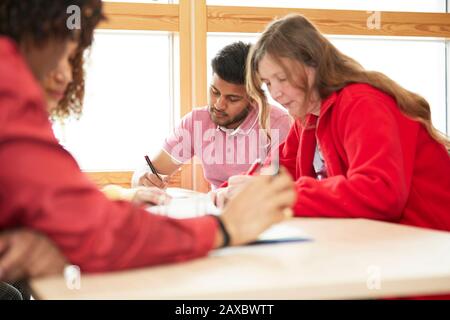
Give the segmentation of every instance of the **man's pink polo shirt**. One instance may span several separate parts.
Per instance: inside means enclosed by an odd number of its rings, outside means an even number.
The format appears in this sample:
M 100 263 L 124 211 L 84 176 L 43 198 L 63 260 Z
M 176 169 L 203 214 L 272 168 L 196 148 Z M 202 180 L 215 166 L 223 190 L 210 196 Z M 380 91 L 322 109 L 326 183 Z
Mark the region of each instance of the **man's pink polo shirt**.
M 271 142 L 267 137 L 266 132 L 260 128 L 258 121 L 258 108 L 252 108 L 243 123 L 237 129 L 229 129 L 221 127 L 213 123 L 208 112 L 208 107 L 196 108 L 181 119 L 181 123 L 175 128 L 173 133 L 165 140 L 163 148 L 174 160 L 180 163 L 184 163 L 196 156 L 201 160 L 205 178 L 210 182 L 213 188 L 217 188 L 232 175 L 241 174 L 247 171 L 253 162 L 259 157 L 263 162 L 271 151 L 284 141 L 293 121 L 286 111 L 278 107 L 272 106 L 270 114 Z

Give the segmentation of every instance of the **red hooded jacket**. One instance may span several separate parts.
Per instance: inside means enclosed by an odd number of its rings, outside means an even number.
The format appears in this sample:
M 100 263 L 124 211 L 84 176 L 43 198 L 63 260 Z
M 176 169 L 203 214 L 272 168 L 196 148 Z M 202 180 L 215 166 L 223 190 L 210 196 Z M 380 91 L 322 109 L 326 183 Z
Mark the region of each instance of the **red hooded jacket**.
M 366 84 L 351 84 L 323 100 L 319 117 L 309 114 L 304 125 L 297 119 L 286 140 L 280 147 L 280 164 L 287 168 L 296 181 L 296 186 L 298 195 L 294 210 L 296 216 L 311 217 L 338 217 L 375 219 L 423 227 L 450 231 L 450 158 L 446 148 L 431 138 L 424 126 L 402 114 L 393 98 L 377 89 Z M 318 141 L 329 177 L 321 180 L 316 179 L 313 163 L 316 141 Z
M 53 134 L 43 100 L 42 93 L 17 50 L 16 46 L 8 39 L 0 37 L 0 229 L 11 228 L 22 226 L 36 229 L 48 235 L 60 248 L 71 263 L 79 265 L 82 271 L 108 271 L 185 260 L 204 255 L 213 247 L 217 226 L 215 219 L 211 217 L 204 217 L 181 220 L 150 214 L 143 209 L 123 201 L 110 202 L 88 179 L 81 171 L 72 156 L 59 145 Z

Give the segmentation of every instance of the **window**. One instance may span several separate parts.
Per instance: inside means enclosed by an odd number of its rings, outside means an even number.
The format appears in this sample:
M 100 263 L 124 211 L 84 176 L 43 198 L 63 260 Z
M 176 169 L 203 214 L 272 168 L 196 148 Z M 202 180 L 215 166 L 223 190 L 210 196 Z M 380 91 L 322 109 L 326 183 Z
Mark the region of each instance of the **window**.
M 442 40 L 411 39 L 362 37 L 340 37 L 334 36 L 329 37 L 333 44 L 344 53 L 361 63 L 366 69 L 378 71 L 382 72 L 405 88 L 420 95 L 426 99 L 430 105 L 432 114 L 432 121 L 435 127 L 446 133 L 446 82 L 445 59 L 445 42 Z
M 62 143 L 75 157 L 83 170 L 132 170 L 139 166 L 144 154 L 154 152 L 158 150 L 173 124 L 173 107 L 174 107 L 171 76 L 172 72 L 171 67 L 171 36 L 168 32 L 112 31 L 101 30 L 96 32 L 93 46 L 86 65 L 86 94 L 83 114 L 80 120 L 70 120 L 63 129 L 59 123 L 54 125 L 56 132 Z
M 447 135 L 450 135 L 450 112 L 449 108 L 450 104 L 450 93 L 449 95 L 450 89 L 450 83 L 448 74 L 450 73 L 450 43 L 448 40 L 446 43 L 446 55 L 447 53 L 446 62 L 446 81 L 447 89 L 446 93 L 447 99 L 447 109 L 446 107 L 447 122 L 446 131 Z
M 204 52 L 203 34 L 188 29 L 192 24 L 206 19 L 211 32 L 207 36 L 207 78 L 211 79 L 210 60 L 222 47 L 236 40 L 254 42 L 259 34 L 253 33 L 223 33 L 240 31 L 251 32 L 262 29 L 261 21 L 268 21 L 266 13 L 258 18 L 240 25 L 241 14 L 249 13 L 239 8 L 231 10 L 232 14 L 223 18 L 218 11 L 212 11 L 212 17 L 206 17 L 207 10 L 196 10 L 192 4 L 197 0 L 186 0 L 183 10 L 164 4 L 179 4 L 180 0 L 107 0 L 106 13 L 113 19 L 104 24 L 103 28 L 120 29 L 120 31 L 100 30 L 96 32 L 95 41 L 87 66 L 87 83 L 84 113 L 80 121 L 71 120 L 64 127 L 59 124 L 54 125 L 56 133 L 68 150 L 72 152 L 84 170 L 95 171 L 118 171 L 131 170 L 142 165 L 143 154 L 156 152 L 175 123 L 179 120 L 181 112 L 187 112 L 190 107 L 189 98 L 198 96 L 198 89 L 205 87 L 204 76 L 198 76 L 187 67 L 197 57 L 202 59 Z M 450 55 L 450 45 L 443 39 L 449 37 L 449 33 L 426 12 L 445 14 L 449 0 L 366 0 L 345 0 L 341 1 L 329 0 L 205 0 L 208 6 L 284 7 L 297 8 L 349 10 L 419 12 L 412 17 L 407 14 L 408 24 L 402 24 L 402 15 L 396 15 L 396 24 L 401 34 L 409 34 L 410 30 L 418 31 L 418 38 L 359 36 L 360 32 L 357 27 L 344 30 L 357 36 L 327 36 L 343 52 L 359 61 L 367 69 L 381 71 L 406 88 L 423 96 L 431 104 L 433 124 L 440 130 L 448 133 L 450 114 L 447 110 L 450 103 L 450 85 L 447 79 Z M 194 44 L 200 50 L 190 57 L 186 53 L 192 50 L 186 43 Z M 184 86 L 180 96 L 180 79 L 191 85 L 188 91 Z M 181 181 L 182 187 L 192 187 L 191 183 L 185 174 L 186 182 Z M 423 24 L 415 23 L 423 16 L 427 22 Z M 156 30 L 162 31 L 130 31 L 129 29 Z M 448 18 L 436 14 L 438 21 Z M 333 11 L 322 13 L 323 18 Z M 434 36 L 443 38 L 427 38 L 423 36 Z M 200 8 L 205 2 L 198 1 Z M 131 3 L 141 3 L 135 7 Z M 386 29 L 379 34 L 387 34 Z M 113 6 L 113 2 L 122 4 Z M 340 28 L 337 24 L 331 28 Z
M 447 130 L 446 121 L 447 117 L 446 106 L 446 46 L 445 41 L 441 40 L 410 38 L 379 37 L 327 36 L 330 40 L 340 51 L 353 58 L 360 63 L 367 69 L 382 72 L 407 89 L 421 95 L 429 102 L 432 112 L 432 119 L 434 126 L 443 132 Z M 257 39 L 257 35 L 213 33 L 208 35 L 208 62 L 223 47 L 235 41 L 241 41 L 254 43 Z M 211 77 L 211 69 L 208 65 L 208 77 Z M 276 104 L 272 99 L 271 103 Z

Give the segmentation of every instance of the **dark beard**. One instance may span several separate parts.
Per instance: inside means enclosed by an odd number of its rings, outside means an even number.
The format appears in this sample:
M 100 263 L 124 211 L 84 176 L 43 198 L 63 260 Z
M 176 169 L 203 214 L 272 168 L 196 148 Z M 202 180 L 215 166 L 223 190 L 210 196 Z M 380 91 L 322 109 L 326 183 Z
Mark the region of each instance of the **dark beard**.
M 211 121 L 217 125 L 227 128 L 232 125 L 243 122 L 243 121 L 248 115 L 250 110 L 250 106 L 248 105 L 244 110 L 233 118 L 223 123 L 217 122 L 213 115 L 212 106 L 208 106 L 208 109 Z

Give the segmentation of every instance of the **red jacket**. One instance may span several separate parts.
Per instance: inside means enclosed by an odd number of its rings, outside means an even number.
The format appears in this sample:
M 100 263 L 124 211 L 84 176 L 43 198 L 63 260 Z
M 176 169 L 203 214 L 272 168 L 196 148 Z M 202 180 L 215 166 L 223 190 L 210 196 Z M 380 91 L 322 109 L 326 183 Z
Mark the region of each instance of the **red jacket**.
M 178 220 L 151 214 L 127 202 L 113 202 L 106 199 L 80 170 L 73 157 L 59 145 L 53 134 L 40 90 L 14 45 L 9 40 L 0 37 L 0 229 L 23 226 L 39 230 L 50 236 L 72 263 L 79 265 L 83 271 L 100 271 L 115 270 L 183 260 L 205 255 L 213 246 L 217 225 L 213 217 Z
M 297 120 L 284 143 L 280 147 L 280 164 L 287 168 L 296 181 L 296 186 L 298 195 L 294 210 L 296 216 L 319 217 L 347 217 L 375 219 L 423 227 L 450 231 L 450 157 L 444 146 L 433 140 L 422 125 L 404 116 L 399 110 L 393 98 L 366 84 L 352 84 L 333 94 L 323 101 L 317 125 L 317 116 L 308 115 L 305 127 Z M 323 156 L 328 174 L 326 179 L 317 181 L 312 163 L 317 139 Z

